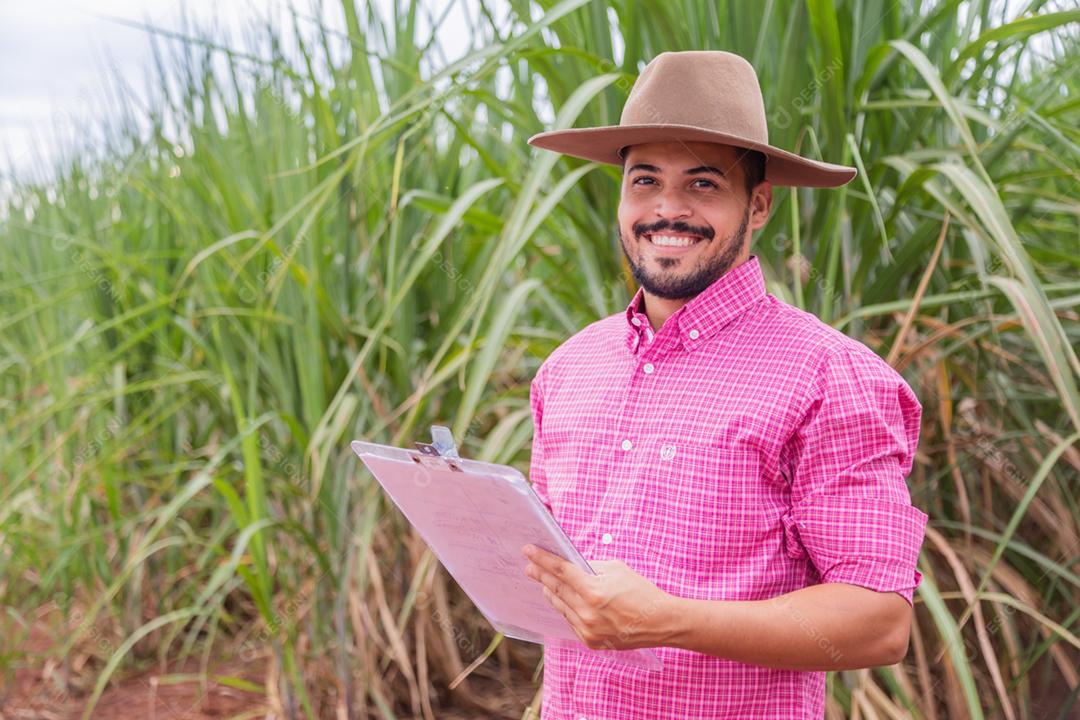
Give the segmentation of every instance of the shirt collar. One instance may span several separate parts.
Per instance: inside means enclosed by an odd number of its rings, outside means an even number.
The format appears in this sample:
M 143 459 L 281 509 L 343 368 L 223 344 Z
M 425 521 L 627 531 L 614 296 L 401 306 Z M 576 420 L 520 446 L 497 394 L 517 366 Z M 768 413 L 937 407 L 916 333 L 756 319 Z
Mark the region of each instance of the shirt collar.
M 665 323 L 665 328 L 672 323 L 684 348 L 690 351 L 702 343 L 754 304 L 765 295 L 765 282 L 757 255 L 750 255 L 747 260 L 728 271 L 671 315 Z M 647 316 L 640 310 L 644 297 L 644 289 L 639 287 L 626 309 L 625 314 L 629 330 L 626 343 L 631 352 L 635 352 L 646 330 L 651 330 Z M 661 329 L 667 334 L 671 331 Z

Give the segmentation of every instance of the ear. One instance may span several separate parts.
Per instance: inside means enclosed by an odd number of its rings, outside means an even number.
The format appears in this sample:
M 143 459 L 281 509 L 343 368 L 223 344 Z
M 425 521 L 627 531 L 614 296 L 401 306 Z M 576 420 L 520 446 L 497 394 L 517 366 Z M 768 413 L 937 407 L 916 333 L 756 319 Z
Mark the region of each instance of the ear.
M 766 180 L 761 182 L 753 189 L 749 202 L 750 212 L 748 222 L 748 228 L 752 230 L 758 230 L 767 223 L 773 198 L 771 182 Z

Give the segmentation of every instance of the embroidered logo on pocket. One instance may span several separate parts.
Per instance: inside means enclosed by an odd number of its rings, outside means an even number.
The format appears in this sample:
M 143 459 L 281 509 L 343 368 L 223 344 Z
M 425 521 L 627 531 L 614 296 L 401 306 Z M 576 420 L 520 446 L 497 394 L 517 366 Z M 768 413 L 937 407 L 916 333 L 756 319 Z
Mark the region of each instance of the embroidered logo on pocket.
M 666 443 L 661 446 L 660 453 L 661 460 L 669 461 L 675 456 L 676 448 L 674 444 Z

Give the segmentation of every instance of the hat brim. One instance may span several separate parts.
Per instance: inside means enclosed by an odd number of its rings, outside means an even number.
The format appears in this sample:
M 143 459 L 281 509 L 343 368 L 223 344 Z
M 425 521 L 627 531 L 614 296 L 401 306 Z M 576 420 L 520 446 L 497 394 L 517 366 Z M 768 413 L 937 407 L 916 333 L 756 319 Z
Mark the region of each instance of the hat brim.
M 857 174 L 856 168 L 808 159 L 767 144 L 751 141 L 738 136 L 691 126 L 670 124 L 648 124 L 629 126 L 610 126 L 550 131 L 540 133 L 527 139 L 530 145 L 584 159 L 621 166 L 624 158 L 618 153 L 626 146 L 651 142 L 682 141 L 714 142 L 758 151 L 766 155 L 765 179 L 778 186 L 838 187 L 851 181 Z

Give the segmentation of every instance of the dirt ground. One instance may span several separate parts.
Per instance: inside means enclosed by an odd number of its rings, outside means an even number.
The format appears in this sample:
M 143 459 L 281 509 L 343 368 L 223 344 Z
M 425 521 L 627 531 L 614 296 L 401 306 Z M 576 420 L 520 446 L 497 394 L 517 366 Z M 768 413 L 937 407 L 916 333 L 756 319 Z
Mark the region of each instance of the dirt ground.
M 208 720 L 276 718 L 262 689 L 267 683 L 268 661 L 264 657 L 250 661 L 220 659 L 207 669 L 208 681 L 203 686 L 199 679 L 199 661 L 191 657 L 184 665 L 150 669 L 141 672 L 117 673 L 89 716 L 95 720 Z M 0 720 L 76 720 L 81 717 L 93 688 L 88 679 L 70 683 L 65 693 L 62 671 L 55 661 L 55 646 L 63 640 L 43 613 L 20 643 L 26 665 L 14 668 L 13 675 L 0 673 Z M 526 687 L 508 693 L 506 685 L 489 676 L 486 668 L 478 668 L 471 679 L 474 690 L 484 696 L 505 700 L 506 711 L 497 717 L 520 717 L 520 709 L 528 705 L 533 691 Z M 476 713 L 441 709 L 436 712 L 440 720 L 476 720 Z M 93 674 L 76 668 L 72 676 L 87 678 Z M 240 683 L 224 684 L 214 678 L 238 679 Z M 244 687 L 248 682 L 259 689 Z
M 149 671 L 122 677 L 104 692 L 91 717 L 100 720 L 216 720 L 240 717 L 265 717 L 267 708 L 264 695 L 212 681 L 201 687 L 198 679 L 176 678 L 177 674 L 198 674 L 198 662 L 192 659 L 182 667 L 169 668 L 167 673 Z M 43 657 L 40 666 L 16 668 L 14 677 L 0 680 L 11 687 L 0 687 L 0 720 L 72 720 L 81 717 L 89 692 L 64 691 L 59 668 Z M 261 685 L 266 663 L 258 661 L 249 664 L 239 663 L 215 665 L 208 673 L 215 676 L 235 677 Z M 31 653 L 44 653 L 51 644 L 50 634 L 35 626 L 27 639 L 26 646 Z
M 162 684 L 160 672 L 145 672 L 121 679 L 103 694 L 91 716 L 95 720 L 238 720 L 246 718 L 276 718 L 262 695 L 213 682 L 201 689 L 197 680 Z M 41 671 L 20 670 L 16 687 L 8 695 L 0 695 L 0 720 L 78 720 L 85 705 L 85 697 L 72 698 L 59 695 L 43 680 Z M 261 661 L 243 666 L 220 666 L 213 669 L 213 674 L 237 677 L 261 684 L 266 663 Z M 477 715 L 460 710 L 438 712 L 439 720 L 477 720 Z M 192 673 L 197 672 L 197 664 L 193 661 L 185 670 Z M 518 697 L 518 708 L 528 703 L 528 698 Z M 497 692 L 496 685 L 492 683 L 490 689 Z
M 103 694 L 90 717 L 97 720 L 236 720 L 262 718 L 277 718 L 261 695 L 213 682 L 202 689 L 196 680 L 165 684 L 160 683 L 161 673 L 146 672 L 124 678 Z M 85 705 L 85 698 L 65 698 L 50 690 L 48 683 L 42 681 L 40 672 L 20 671 L 19 683 L 10 694 L 0 697 L 0 720 L 78 720 Z M 264 662 L 241 667 L 217 667 L 215 673 L 261 682 L 260 674 L 266 668 Z M 458 710 L 437 712 L 439 720 L 478 720 L 476 714 Z M 519 706 L 527 702 L 527 698 L 518 698 Z M 198 671 L 193 661 L 189 672 Z

